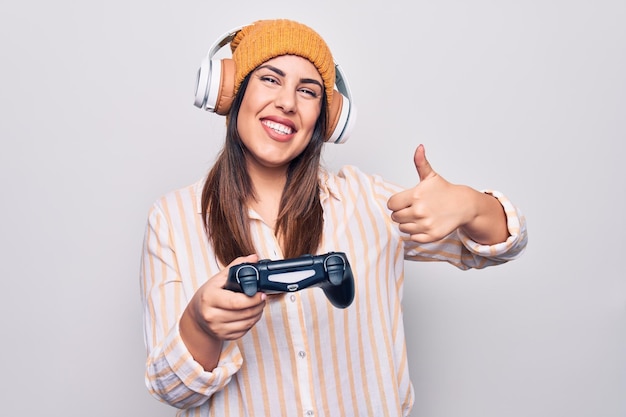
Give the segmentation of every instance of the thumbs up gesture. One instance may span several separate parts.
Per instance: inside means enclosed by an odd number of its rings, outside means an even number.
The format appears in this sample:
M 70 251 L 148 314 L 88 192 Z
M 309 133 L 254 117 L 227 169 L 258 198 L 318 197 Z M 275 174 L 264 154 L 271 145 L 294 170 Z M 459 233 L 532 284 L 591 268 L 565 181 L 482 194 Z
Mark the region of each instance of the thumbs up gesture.
M 458 228 L 470 224 L 478 215 L 479 205 L 475 204 L 484 196 L 494 201 L 499 206 L 496 199 L 465 186 L 452 184 L 447 181 L 434 170 L 426 158 L 424 145 L 418 145 L 414 155 L 414 163 L 420 182 L 414 187 L 393 195 L 388 201 L 387 206 L 392 211 L 391 218 L 398 223 L 401 231 L 410 234 L 412 240 L 422 243 L 434 242 L 443 238 Z M 503 213 L 501 219 L 505 226 Z

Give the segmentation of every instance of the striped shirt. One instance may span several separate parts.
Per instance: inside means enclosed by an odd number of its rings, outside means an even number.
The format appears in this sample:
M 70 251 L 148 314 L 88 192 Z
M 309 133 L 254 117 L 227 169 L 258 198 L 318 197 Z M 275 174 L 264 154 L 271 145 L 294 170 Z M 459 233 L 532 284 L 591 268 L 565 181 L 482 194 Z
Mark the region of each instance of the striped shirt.
M 334 175 L 322 170 L 320 174 L 321 202 L 324 213 L 324 229 L 319 253 L 345 251 L 353 270 L 356 295 L 353 303 L 346 310 L 331 306 L 320 287 L 268 297 L 262 319 L 240 340 L 225 342 L 216 368 L 207 372 L 191 356 L 180 336 L 178 322 L 185 307 L 198 287 L 223 268 L 217 261 L 204 231 L 200 202 L 203 180 L 159 198 L 150 210 L 143 248 L 140 278 L 144 315 L 144 334 L 147 351 L 146 384 L 152 395 L 179 409 L 178 416 L 283 416 L 287 417 L 374 416 L 407 416 L 413 404 L 414 394 L 409 377 L 402 311 L 404 260 L 445 261 L 461 269 L 480 268 L 514 259 L 524 251 L 527 239 L 525 219 L 501 193 L 486 190 L 500 201 L 506 213 L 510 237 L 504 242 L 490 246 L 477 244 L 458 231 L 435 243 L 419 244 L 411 241 L 390 218 L 386 200 L 402 189 L 375 176 L 366 175 L 354 167 L 346 166 Z M 250 230 L 260 258 L 282 259 L 281 249 L 273 232 L 254 211 L 250 211 Z

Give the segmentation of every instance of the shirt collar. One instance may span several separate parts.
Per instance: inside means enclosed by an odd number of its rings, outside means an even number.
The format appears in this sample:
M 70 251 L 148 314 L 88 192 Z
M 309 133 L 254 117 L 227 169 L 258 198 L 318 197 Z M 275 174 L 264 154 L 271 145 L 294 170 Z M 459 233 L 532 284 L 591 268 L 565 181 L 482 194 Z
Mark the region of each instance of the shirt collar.
M 320 190 L 320 201 L 323 202 L 328 198 L 331 197 L 341 202 L 341 196 L 338 185 L 336 180 L 336 176 L 331 176 L 324 168 L 320 168 L 319 176 Z

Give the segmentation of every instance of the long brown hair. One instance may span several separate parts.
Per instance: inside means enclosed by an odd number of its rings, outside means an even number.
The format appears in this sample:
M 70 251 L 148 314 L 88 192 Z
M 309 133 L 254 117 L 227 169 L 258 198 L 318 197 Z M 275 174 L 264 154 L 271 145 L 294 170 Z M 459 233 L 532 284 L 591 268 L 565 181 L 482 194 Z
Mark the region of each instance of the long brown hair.
M 246 150 L 237 130 L 237 122 L 239 110 L 250 77 L 250 73 L 242 83 L 229 112 L 225 143 L 206 179 L 202 193 L 202 214 L 207 235 L 218 259 L 224 266 L 239 256 L 245 256 L 256 252 L 250 233 L 247 201 L 255 195 L 252 183 L 246 168 L 245 154 Z M 323 214 L 319 196 L 319 172 L 321 153 L 327 125 L 327 106 L 324 92 L 320 116 L 317 121 L 310 142 L 300 155 L 293 159 L 288 166 L 286 183 L 282 195 L 274 234 L 282 236 L 284 244 L 283 252 L 286 258 L 315 253 L 320 243 L 323 227 Z

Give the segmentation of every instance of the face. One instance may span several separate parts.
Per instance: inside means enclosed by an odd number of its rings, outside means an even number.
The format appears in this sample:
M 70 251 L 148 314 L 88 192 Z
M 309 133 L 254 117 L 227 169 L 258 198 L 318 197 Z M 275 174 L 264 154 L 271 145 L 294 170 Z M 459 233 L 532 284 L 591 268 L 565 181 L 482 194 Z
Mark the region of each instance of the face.
M 320 114 L 324 88 L 322 78 L 314 65 L 306 59 L 298 56 L 284 55 L 267 61 L 252 72 L 238 113 L 237 126 L 240 137 L 247 149 L 247 163 L 249 168 L 276 169 L 285 169 L 289 163 L 305 149 L 311 139 L 316 122 Z

